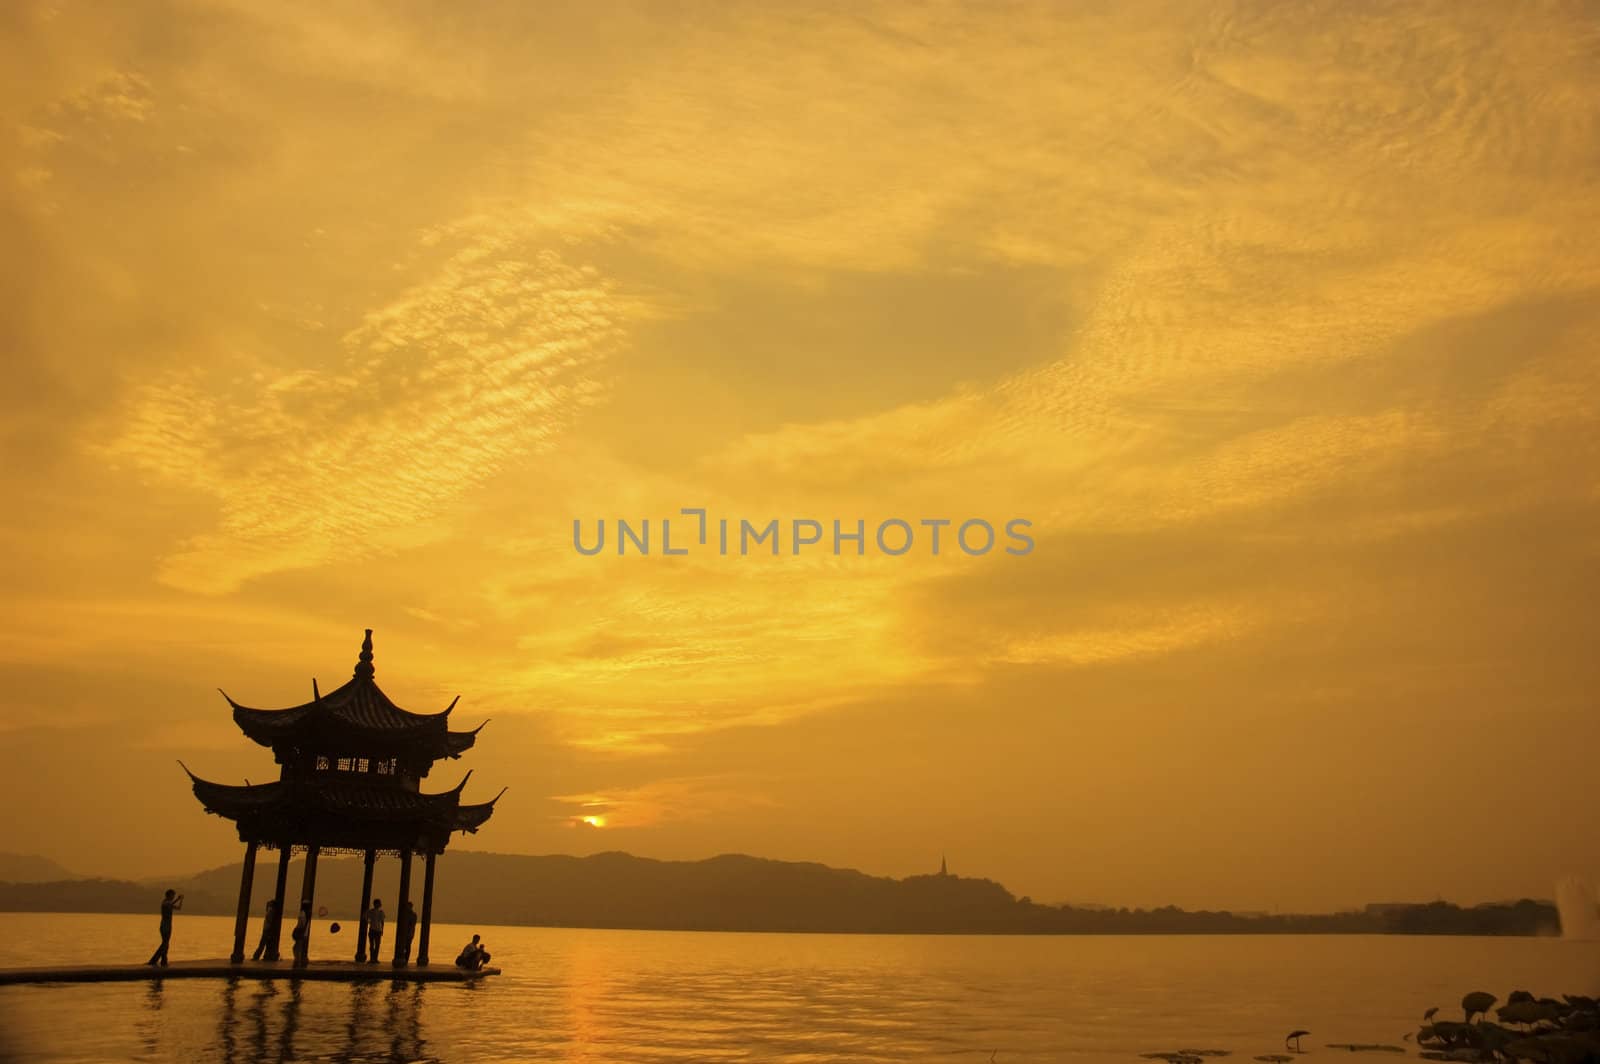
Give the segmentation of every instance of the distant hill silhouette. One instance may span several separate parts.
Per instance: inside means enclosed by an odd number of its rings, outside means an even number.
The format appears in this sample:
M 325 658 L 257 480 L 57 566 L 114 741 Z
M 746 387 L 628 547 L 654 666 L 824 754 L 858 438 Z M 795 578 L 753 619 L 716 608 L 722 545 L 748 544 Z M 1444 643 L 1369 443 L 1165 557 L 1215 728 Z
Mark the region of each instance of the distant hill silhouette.
M 0 853 L 0 882 L 19 883 L 60 881 L 79 878 L 55 861 L 41 856 Z
M 151 888 L 123 880 L 91 879 L 75 879 L 57 882 L 0 883 L 0 911 L 89 912 L 119 913 L 150 912 L 159 906 L 160 892 L 152 893 Z M 186 900 L 185 911 L 220 912 L 219 902 L 214 902 L 209 906 L 193 906 Z
M 584 857 L 451 852 L 439 859 L 434 919 L 450 923 L 681 930 L 912 933 L 1388 933 L 1528 935 L 1555 934 L 1559 925 L 1555 906 L 1531 900 L 1466 909 L 1440 902 L 1425 906 L 1385 906 L 1369 911 L 1322 915 L 1246 915 L 1165 908 L 1138 910 L 1041 905 L 1015 897 L 993 880 L 924 874 L 899 880 L 811 863 L 783 862 L 729 854 L 700 861 L 662 861 L 613 852 Z M 53 883 L 0 883 L 0 910 L 153 912 L 160 894 L 153 885 L 111 880 L 79 880 Z M 361 861 L 329 857 L 319 862 L 317 902 L 329 919 L 354 920 L 360 893 Z M 228 915 L 235 910 L 240 866 L 235 863 L 168 883 L 187 894 L 186 913 Z M 251 910 L 258 916 L 273 887 L 277 856 L 265 853 L 257 865 Z M 386 859 L 379 862 L 374 892 L 394 912 L 398 861 Z M 298 897 L 302 865 L 298 856 L 290 869 L 289 896 Z M 413 870 L 413 899 L 420 903 L 421 872 L 418 861 Z

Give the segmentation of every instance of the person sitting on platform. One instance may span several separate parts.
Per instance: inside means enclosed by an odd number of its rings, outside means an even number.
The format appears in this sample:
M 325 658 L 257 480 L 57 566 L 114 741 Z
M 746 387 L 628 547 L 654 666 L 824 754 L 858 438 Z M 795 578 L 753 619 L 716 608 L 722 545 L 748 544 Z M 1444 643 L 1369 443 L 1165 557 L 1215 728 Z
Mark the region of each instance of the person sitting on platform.
M 466 945 L 456 959 L 455 963 L 458 967 L 471 971 L 477 971 L 484 967 L 490 959 L 490 955 L 481 943 L 480 935 L 474 934 L 470 943 Z
M 172 930 L 173 913 L 182 909 L 183 895 L 167 888 L 161 905 L 160 928 L 161 943 L 147 963 L 152 966 L 167 966 L 167 958 Z
M 269 899 L 266 904 L 265 913 L 258 943 L 252 955 L 252 960 L 260 960 L 264 952 L 268 952 L 278 938 L 281 921 L 281 915 L 276 899 Z
M 380 899 L 373 899 L 370 909 L 367 915 L 367 930 L 370 947 L 368 963 L 377 963 L 385 925 L 385 916 Z
M 296 967 L 306 966 L 309 962 L 309 942 L 312 914 L 310 900 L 304 900 L 301 905 L 297 921 L 292 933 L 294 963 Z
M 396 960 L 399 964 L 409 964 L 413 939 L 417 919 L 417 915 L 411 902 L 407 900 L 403 904 L 402 908 L 397 917 Z

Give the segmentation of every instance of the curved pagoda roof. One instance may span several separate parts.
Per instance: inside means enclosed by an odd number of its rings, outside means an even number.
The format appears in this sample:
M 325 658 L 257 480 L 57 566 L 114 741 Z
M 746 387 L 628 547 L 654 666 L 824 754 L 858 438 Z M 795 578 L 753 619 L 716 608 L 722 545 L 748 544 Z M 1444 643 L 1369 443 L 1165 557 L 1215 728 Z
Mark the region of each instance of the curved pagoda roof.
M 489 820 L 504 789 L 489 802 L 463 805 L 460 798 L 471 771 L 450 791 L 431 794 L 385 785 L 353 781 L 288 779 L 258 784 L 230 785 L 199 778 L 184 765 L 195 795 L 207 812 L 237 822 L 242 833 L 268 838 L 315 837 L 333 846 L 384 847 L 381 832 L 392 829 L 396 840 L 411 840 L 419 830 L 445 838 L 454 831 L 474 832 Z
M 367 629 L 352 678 L 337 690 L 321 695 L 313 681 L 313 700 L 283 709 L 262 709 L 242 705 L 220 691 L 232 708 L 234 720 L 246 736 L 263 746 L 273 747 L 344 740 L 362 747 L 412 749 L 433 759 L 444 757 L 456 758 L 472 747 L 483 724 L 466 732 L 449 730 L 449 717 L 460 696 L 439 712 L 428 714 L 412 712 L 395 704 L 376 684 L 371 630 Z

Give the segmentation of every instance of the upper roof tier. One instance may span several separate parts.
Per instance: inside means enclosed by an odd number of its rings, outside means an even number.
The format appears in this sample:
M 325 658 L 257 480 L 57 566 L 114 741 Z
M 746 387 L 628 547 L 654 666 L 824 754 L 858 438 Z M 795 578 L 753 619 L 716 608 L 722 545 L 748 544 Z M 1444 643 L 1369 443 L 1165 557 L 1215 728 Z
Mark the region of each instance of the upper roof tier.
M 346 748 L 355 751 L 401 749 L 433 759 L 457 756 L 472 747 L 481 725 L 469 731 L 451 731 L 448 726 L 449 716 L 460 696 L 442 711 L 429 714 L 416 713 L 397 706 L 375 683 L 371 629 L 366 633 L 352 679 L 334 691 L 321 695 L 313 681 L 313 700 L 284 709 L 260 709 L 242 705 L 223 692 L 232 709 L 234 719 L 245 735 L 263 746 Z

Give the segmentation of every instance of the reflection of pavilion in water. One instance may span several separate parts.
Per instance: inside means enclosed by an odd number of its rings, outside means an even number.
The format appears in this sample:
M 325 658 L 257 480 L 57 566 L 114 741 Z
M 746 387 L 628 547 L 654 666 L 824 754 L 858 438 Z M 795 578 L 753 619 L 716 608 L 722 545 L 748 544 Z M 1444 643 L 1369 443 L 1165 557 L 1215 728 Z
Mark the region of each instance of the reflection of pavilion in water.
M 380 852 L 400 857 L 400 896 L 395 908 L 394 967 L 409 963 L 410 945 L 403 926 L 409 899 L 412 854 L 425 855 L 425 873 L 416 964 L 427 967 L 436 859 L 454 831 L 474 832 L 490 818 L 498 799 L 471 805 L 460 802 L 467 778 L 447 792 L 423 793 L 419 786 L 437 759 L 458 757 L 474 745 L 478 731 L 451 731 L 448 720 L 455 702 L 440 713 L 416 714 L 396 706 L 375 684 L 371 630 L 367 630 L 352 680 L 324 696 L 313 681 L 311 702 L 285 709 L 261 711 L 229 700 L 235 722 L 249 739 L 271 748 L 282 771 L 278 780 L 262 784 L 224 785 L 190 775 L 194 792 L 207 811 L 234 821 L 246 846 L 231 962 L 243 962 L 257 847 L 279 850 L 275 898 L 280 919 L 265 937 L 267 960 L 278 960 L 282 922 L 295 923 L 294 911 L 284 909 L 288 866 L 296 846 L 305 853 L 301 906 L 313 904 L 318 856 L 324 849 L 364 853 L 365 864 L 355 961 L 367 961 L 366 927 L 375 859 Z
M 301 1060 L 311 1057 L 351 1064 L 393 1064 L 430 1061 L 421 1028 L 424 984 L 374 981 L 355 984 L 261 981 L 229 978 L 221 989 L 216 1040 L 207 1057 L 231 1064 Z M 307 992 L 315 996 L 311 1003 L 306 1000 Z

